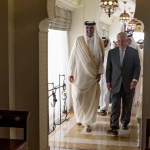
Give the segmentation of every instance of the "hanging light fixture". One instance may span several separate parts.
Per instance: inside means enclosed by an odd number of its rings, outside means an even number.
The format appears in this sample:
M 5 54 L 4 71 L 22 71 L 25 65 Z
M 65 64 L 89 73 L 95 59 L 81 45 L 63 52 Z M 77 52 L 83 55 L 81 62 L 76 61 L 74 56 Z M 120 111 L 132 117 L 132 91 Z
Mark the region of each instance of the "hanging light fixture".
M 134 18 L 130 20 L 128 24 L 128 27 L 131 32 L 133 32 L 136 26 L 136 20 Z
M 130 16 L 127 12 L 126 14 L 125 6 L 127 2 L 125 1 L 123 1 L 124 5 L 124 12 L 121 14 L 119 19 L 120 21 L 123 25 L 128 23 L 129 19 L 130 21 Z
M 118 0 L 101 0 L 100 5 L 104 10 L 106 14 L 108 14 L 109 17 L 115 12 L 116 8 L 116 7 L 120 6 L 118 4 Z
M 128 28 L 129 32 L 133 33 L 134 30 L 136 26 L 137 20 L 138 19 L 133 18 L 133 13 L 135 12 L 129 12 L 131 13 L 131 17 L 132 17 L 128 24 Z

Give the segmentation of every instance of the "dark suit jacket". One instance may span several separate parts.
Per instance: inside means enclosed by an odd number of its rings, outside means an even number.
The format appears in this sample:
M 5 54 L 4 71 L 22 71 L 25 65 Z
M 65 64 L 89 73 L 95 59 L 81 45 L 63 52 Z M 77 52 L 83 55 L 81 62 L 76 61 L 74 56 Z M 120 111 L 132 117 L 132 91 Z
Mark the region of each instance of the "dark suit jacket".
M 118 47 L 113 49 L 109 51 L 107 60 L 106 75 L 106 80 L 107 84 L 109 81 L 111 84 L 111 92 L 114 93 L 118 93 L 121 87 L 122 82 L 124 87 L 124 88 L 126 92 L 130 92 L 134 91 L 130 89 L 130 84 L 133 79 L 139 80 L 140 70 L 140 62 L 138 52 L 137 50 L 131 47 L 127 46 L 126 49 L 123 61 L 123 65 L 121 67 L 120 60 L 120 54 L 119 49 Z

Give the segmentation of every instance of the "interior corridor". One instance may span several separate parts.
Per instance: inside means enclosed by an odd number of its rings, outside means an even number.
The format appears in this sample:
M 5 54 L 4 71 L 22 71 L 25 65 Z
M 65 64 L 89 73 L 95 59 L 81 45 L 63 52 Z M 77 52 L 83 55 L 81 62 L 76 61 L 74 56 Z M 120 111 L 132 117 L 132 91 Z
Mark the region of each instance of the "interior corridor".
M 114 136 L 106 133 L 108 128 L 109 128 L 110 115 L 104 116 L 100 116 L 102 115 L 98 112 L 97 116 L 97 120 L 95 124 L 92 127 L 92 132 L 86 132 L 83 126 L 77 126 L 76 123 L 75 118 L 72 111 L 68 113 L 68 121 L 66 121 L 62 124 L 61 125 L 57 125 L 55 130 L 49 135 L 49 141 L 50 149 L 53 150 L 140 150 L 140 148 L 136 145 L 138 145 L 137 136 L 138 138 L 137 132 L 138 130 L 137 125 L 137 121 L 135 117 L 135 109 L 133 106 L 132 113 L 131 122 L 130 122 L 128 130 L 122 130 L 121 127 L 121 123 L 120 125 L 119 134 L 118 136 Z

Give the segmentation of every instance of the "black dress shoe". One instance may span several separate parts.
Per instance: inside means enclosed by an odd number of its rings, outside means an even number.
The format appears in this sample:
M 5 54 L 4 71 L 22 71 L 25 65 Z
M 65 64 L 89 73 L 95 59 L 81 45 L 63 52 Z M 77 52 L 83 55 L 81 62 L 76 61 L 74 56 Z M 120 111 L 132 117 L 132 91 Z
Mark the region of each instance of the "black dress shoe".
M 118 134 L 118 130 L 116 129 L 110 128 L 112 129 L 107 130 L 107 134 L 111 134 L 117 136 Z
M 123 125 L 122 128 L 124 130 L 128 130 L 128 126 L 127 125 Z

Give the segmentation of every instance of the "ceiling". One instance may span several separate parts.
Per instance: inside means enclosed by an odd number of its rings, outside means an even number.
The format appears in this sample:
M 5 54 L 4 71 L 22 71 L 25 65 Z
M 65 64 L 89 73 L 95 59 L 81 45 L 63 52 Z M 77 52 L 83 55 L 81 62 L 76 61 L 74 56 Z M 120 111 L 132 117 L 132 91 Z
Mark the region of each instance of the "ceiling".
M 135 12 L 136 2 L 136 0 L 118 0 L 119 6 L 116 10 L 114 14 L 112 15 L 110 16 L 112 17 L 108 17 L 108 15 L 103 11 L 100 17 L 100 21 L 101 21 L 109 25 L 112 23 L 115 17 L 119 17 L 121 13 L 125 12 L 124 11 L 124 7 L 127 13 L 129 13 L 130 17 L 131 16 L 131 12 Z M 73 11 L 74 10 L 80 8 L 78 7 L 83 7 L 82 4 L 83 4 L 82 1 L 84 0 L 56 0 L 56 5 L 65 9 Z M 127 2 L 125 6 L 123 2 L 124 1 L 126 1 Z
M 130 14 L 130 12 L 135 12 L 135 0 L 134 1 L 132 0 L 118 0 L 119 6 L 117 9 L 115 14 L 120 15 L 124 10 L 125 7 L 126 12 Z M 124 6 L 124 1 L 127 2 Z
M 56 0 L 56 5 L 62 8 L 72 11 L 75 9 L 79 8 L 81 5 L 82 0 Z
M 116 10 L 114 14 L 109 17 L 108 16 L 104 11 L 103 11 L 100 17 L 100 20 L 105 23 L 110 25 L 113 21 L 116 16 L 118 18 L 120 15 L 120 14 L 124 12 L 124 7 L 126 11 L 130 16 L 134 17 L 132 16 L 134 16 L 135 8 L 136 4 L 135 6 L 135 0 L 118 0 L 119 6 L 120 7 L 116 8 Z M 124 1 L 126 1 L 127 2 L 125 6 L 123 2 Z M 130 13 L 133 12 L 133 14 Z

